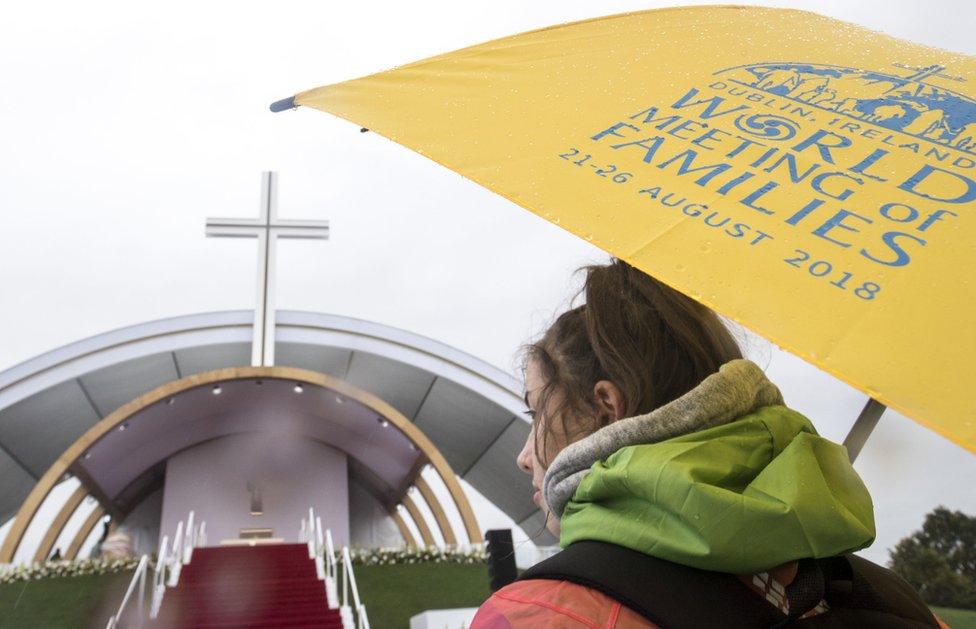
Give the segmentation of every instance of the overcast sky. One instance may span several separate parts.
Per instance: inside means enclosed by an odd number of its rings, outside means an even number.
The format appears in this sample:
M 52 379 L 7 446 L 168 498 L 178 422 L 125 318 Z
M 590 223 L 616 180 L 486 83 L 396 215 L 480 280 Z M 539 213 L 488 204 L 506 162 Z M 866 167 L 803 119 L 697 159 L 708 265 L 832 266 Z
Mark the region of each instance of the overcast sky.
M 279 216 L 331 220 L 331 241 L 285 241 L 279 246 L 278 305 L 282 308 L 335 313 L 385 323 L 438 339 L 511 371 L 516 348 L 541 330 L 572 293 L 572 269 L 605 256 L 587 243 L 411 152 L 312 109 L 271 115 L 267 104 L 301 90 L 354 77 L 482 41 L 556 23 L 675 3 L 611 1 L 358 2 L 16 3 L 0 22 L 0 132 L 0 287 L 0 370 L 83 337 L 150 320 L 191 313 L 254 307 L 255 241 L 203 238 L 206 216 L 257 216 L 261 170 L 280 171 Z M 919 527 L 925 513 L 940 504 L 976 514 L 976 457 L 891 411 L 887 413 L 856 465 L 875 497 L 879 541 L 865 554 L 880 562 L 898 539 Z M 789 3 L 925 44 L 976 55 L 976 12 L 968 1 L 842 1 Z M 865 400 L 863 394 L 744 332 L 750 353 L 782 388 L 788 403 L 810 416 L 824 435 L 840 441 Z

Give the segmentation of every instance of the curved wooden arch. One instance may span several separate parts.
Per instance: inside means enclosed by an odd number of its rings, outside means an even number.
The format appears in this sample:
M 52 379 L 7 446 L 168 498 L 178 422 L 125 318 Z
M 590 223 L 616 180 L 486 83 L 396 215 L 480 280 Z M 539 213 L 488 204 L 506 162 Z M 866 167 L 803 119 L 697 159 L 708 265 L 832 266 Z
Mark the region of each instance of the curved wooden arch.
M 436 544 L 428 525 L 423 516 L 414 502 L 409 496 L 403 496 L 401 504 L 405 507 L 420 534 L 425 546 L 432 546 Z
M 34 562 L 40 562 L 45 561 L 50 555 L 54 545 L 71 516 L 82 502 L 88 492 L 84 484 L 80 484 L 68 498 L 47 530 L 34 556 Z
M 69 560 L 75 559 L 85 541 L 89 536 L 92 530 L 105 514 L 105 510 L 101 505 L 97 505 L 92 511 L 77 532 L 63 558 Z
M 481 533 L 475 515 L 453 470 L 438 449 L 423 432 L 401 413 L 380 398 L 329 375 L 299 368 L 274 366 L 270 367 L 236 367 L 219 369 L 192 375 L 164 384 L 128 402 L 95 424 L 62 453 L 39 480 L 22 504 L 0 550 L 0 563 L 10 563 L 27 529 L 44 500 L 59 480 L 80 457 L 98 441 L 118 426 L 145 408 L 187 390 L 220 382 L 260 378 L 287 380 L 323 387 L 362 404 L 387 420 L 407 437 L 427 459 L 446 486 L 461 516 L 470 543 L 481 543 Z
M 416 548 L 417 546 L 416 542 L 413 536 L 402 517 L 397 511 L 396 509 L 390 509 L 389 514 L 395 523 L 407 547 Z
M 419 490 L 421 495 L 434 517 L 446 545 L 456 545 L 457 541 L 452 528 L 441 505 L 439 500 L 430 487 L 422 477 L 418 475 L 414 484 Z

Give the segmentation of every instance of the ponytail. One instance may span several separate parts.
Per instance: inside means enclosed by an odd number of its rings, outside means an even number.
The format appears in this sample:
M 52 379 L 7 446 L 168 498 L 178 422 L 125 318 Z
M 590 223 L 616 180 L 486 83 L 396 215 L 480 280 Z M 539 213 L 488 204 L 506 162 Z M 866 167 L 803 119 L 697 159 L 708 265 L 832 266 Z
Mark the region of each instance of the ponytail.
M 593 391 L 597 382 L 607 380 L 615 384 L 622 393 L 624 417 L 647 413 L 683 395 L 730 360 L 742 357 L 740 349 L 729 331 L 714 312 L 620 260 L 614 259 L 607 265 L 585 267 L 586 279 L 581 292 L 586 302 L 560 315 L 539 341 L 526 347 L 525 360 L 534 362 L 546 383 L 539 395 L 538 409 L 546 409 L 548 417 L 541 417 L 542 438 L 535 441 L 543 453 L 551 451 L 554 424 L 559 424 L 562 444 L 554 451 L 604 426 L 609 420 L 598 416 Z M 548 464 L 545 456 L 539 459 Z

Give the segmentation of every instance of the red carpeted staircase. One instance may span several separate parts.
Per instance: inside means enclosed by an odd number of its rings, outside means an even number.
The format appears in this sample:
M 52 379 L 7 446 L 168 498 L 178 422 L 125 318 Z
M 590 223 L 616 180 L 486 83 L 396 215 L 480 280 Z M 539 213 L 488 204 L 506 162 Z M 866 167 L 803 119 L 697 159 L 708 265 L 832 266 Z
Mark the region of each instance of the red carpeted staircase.
M 184 566 L 177 586 L 166 591 L 155 626 L 169 628 L 185 627 L 204 628 L 319 627 L 327 629 L 342 629 L 339 609 L 329 609 L 324 582 L 317 578 L 314 561 L 309 559 L 307 546 L 303 543 L 249 547 L 212 547 L 194 549 L 191 563 Z

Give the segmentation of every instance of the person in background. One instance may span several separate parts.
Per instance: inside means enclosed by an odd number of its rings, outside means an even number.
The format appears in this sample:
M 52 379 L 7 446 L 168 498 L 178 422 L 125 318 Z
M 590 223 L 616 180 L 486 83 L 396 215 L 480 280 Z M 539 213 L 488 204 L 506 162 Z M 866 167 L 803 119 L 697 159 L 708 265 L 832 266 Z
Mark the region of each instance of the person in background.
M 101 544 L 101 557 L 107 559 L 116 559 L 134 556 L 134 544 L 132 536 L 127 530 L 121 528 L 111 533 L 107 537 Z
M 110 518 L 106 516 L 102 521 L 102 530 L 99 538 L 93 546 L 89 554 L 89 558 L 91 559 L 100 558 L 102 551 L 102 545 L 106 540 L 110 532 L 111 523 L 110 522 Z
M 709 309 L 619 260 L 586 269 L 585 302 L 560 315 L 539 341 L 525 348 L 525 399 L 534 422 L 516 464 L 532 478 L 535 501 L 564 550 L 526 571 L 518 580 L 494 593 L 478 610 L 471 629 L 611 627 L 939 627 L 941 623 L 900 576 L 849 553 L 870 545 L 875 536 L 872 500 L 843 447 L 819 436 L 809 419 L 786 406 L 780 392 L 757 365 L 744 359 L 733 335 Z

